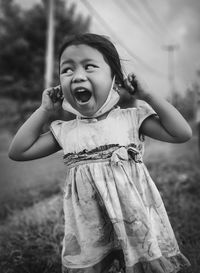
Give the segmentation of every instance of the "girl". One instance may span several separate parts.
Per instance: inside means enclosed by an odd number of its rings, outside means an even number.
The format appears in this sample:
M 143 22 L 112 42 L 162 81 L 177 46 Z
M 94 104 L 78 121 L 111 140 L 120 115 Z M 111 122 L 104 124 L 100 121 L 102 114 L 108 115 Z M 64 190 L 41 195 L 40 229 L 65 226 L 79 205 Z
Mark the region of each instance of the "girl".
M 136 273 L 166 273 L 177 272 L 182 268 L 188 266 L 189 262 L 180 252 L 159 193 L 144 164 L 142 158 L 144 147 L 144 135 L 166 142 L 185 142 L 191 137 L 191 130 L 187 123 L 177 110 L 165 100 L 152 94 L 148 89 L 143 87 L 132 73 L 124 81 L 118 54 L 114 46 L 109 40 L 102 36 L 94 34 L 84 34 L 71 37 L 65 41 L 60 51 L 59 62 L 60 83 L 61 87 L 44 90 L 41 105 L 19 130 L 14 138 L 9 151 L 10 158 L 14 160 L 30 160 L 50 155 L 63 148 L 63 156 L 66 167 L 66 181 L 64 193 L 65 235 L 64 234 L 62 256 L 63 272 L 78 273 L 78 272 L 89 273 L 118 272 Z M 146 102 L 145 106 L 123 109 L 116 107 L 120 97 L 120 89 L 125 88 L 133 96 Z M 52 122 L 48 133 L 41 134 L 42 128 L 52 112 L 58 110 L 62 107 L 66 110 L 76 115 L 76 119 L 69 121 L 56 120 Z

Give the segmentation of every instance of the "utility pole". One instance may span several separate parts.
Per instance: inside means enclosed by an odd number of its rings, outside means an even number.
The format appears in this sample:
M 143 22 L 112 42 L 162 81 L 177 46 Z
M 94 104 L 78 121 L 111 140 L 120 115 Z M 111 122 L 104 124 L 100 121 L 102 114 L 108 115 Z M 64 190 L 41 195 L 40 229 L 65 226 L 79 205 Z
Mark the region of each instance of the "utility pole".
M 45 80 L 44 85 L 45 89 L 51 86 L 53 77 L 54 56 L 54 36 L 55 32 L 54 25 L 54 0 L 47 0 L 47 2 L 46 2 L 48 14 L 47 15 L 47 30 L 46 47 L 46 51 L 45 70 Z
M 180 47 L 176 44 L 169 44 L 165 46 L 164 45 L 164 49 L 168 52 L 168 72 L 169 90 L 171 95 L 171 99 L 173 104 L 176 105 L 177 101 L 176 94 L 175 75 L 175 50 L 176 50 Z

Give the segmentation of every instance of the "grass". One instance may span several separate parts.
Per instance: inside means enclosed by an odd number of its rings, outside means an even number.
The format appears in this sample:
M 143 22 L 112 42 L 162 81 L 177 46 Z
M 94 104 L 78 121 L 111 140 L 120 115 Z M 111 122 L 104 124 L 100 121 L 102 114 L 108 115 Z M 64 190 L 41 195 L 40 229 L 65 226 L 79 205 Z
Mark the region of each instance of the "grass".
M 43 273 L 47 272 L 56 273 L 60 272 L 61 265 L 60 261 L 61 243 L 63 235 L 63 220 L 61 207 L 62 199 L 60 195 L 58 195 L 46 200 L 33 205 L 31 208 L 26 208 L 21 211 L 16 211 L 15 214 L 8 218 L 6 223 L 0 227 L 0 238 L 1 242 L 0 251 L 1 254 L 0 259 L 0 273 Z
M 62 199 L 60 191 L 55 189 L 48 192 L 49 184 L 40 188 L 39 185 L 42 185 L 42 181 L 37 183 L 36 191 L 35 195 L 30 193 L 31 192 L 29 188 L 16 197 L 16 201 L 20 196 L 21 207 L 17 204 L 10 208 L 0 227 L 0 272 L 3 273 L 61 273 L 60 255 L 62 246 L 63 226 Z M 164 143 L 162 146 L 152 143 L 152 149 L 148 150 L 149 156 L 147 156 L 147 166 L 160 192 L 163 199 L 180 247 L 182 251 L 188 258 L 193 266 L 184 273 L 200 273 L 200 221 L 199 217 L 200 213 L 200 177 L 199 162 L 200 158 L 197 153 L 196 144 L 196 139 L 193 140 L 183 145 L 169 145 L 170 150 L 165 148 Z M 155 147 L 160 147 L 159 152 L 155 153 Z M 48 177 L 55 181 L 56 175 L 53 178 L 50 174 Z M 27 203 L 27 200 L 32 198 L 34 202 Z M 57 184 L 60 184 L 60 177 Z M 47 190 L 47 195 L 45 192 L 45 187 Z M 48 165 L 53 167 L 53 164 Z M 154 156 L 152 152 L 154 149 Z M 56 165 L 54 171 L 56 171 Z
M 0 194 L 0 223 L 5 220 L 7 216 L 13 213 L 17 209 L 22 209 L 25 207 L 29 207 L 38 202 L 53 195 L 60 193 L 65 176 L 64 165 L 62 161 L 62 153 L 57 153 L 48 157 L 36 160 L 24 162 L 16 162 L 9 159 L 7 153 L 11 137 L 7 132 L 3 131 L 0 135 L 0 186 L 1 189 Z
M 185 272 L 200 273 L 200 220 L 198 216 L 200 215 L 200 170 L 199 166 L 200 158 L 197 147 L 196 140 L 192 139 L 187 145 L 184 145 L 184 149 L 177 156 L 177 145 L 172 155 L 158 162 L 147 162 L 147 166 L 161 194 L 173 228 L 181 250 L 190 261 L 193 267 Z
M 50 183 L 48 188 L 46 185 L 41 186 L 40 184 L 36 189 L 34 185 L 33 187 L 22 189 L 16 193 L 16 191 L 8 197 L 4 198 L 8 201 L 1 200 L 0 219 L 0 223 L 2 223 L 6 220 L 9 215 L 13 215 L 16 213 L 16 209 L 21 209 L 25 208 L 30 207 L 37 203 L 41 200 L 43 200 L 56 194 L 61 193 L 61 185 L 60 187 L 61 182 L 59 181 L 54 180 L 54 183 Z

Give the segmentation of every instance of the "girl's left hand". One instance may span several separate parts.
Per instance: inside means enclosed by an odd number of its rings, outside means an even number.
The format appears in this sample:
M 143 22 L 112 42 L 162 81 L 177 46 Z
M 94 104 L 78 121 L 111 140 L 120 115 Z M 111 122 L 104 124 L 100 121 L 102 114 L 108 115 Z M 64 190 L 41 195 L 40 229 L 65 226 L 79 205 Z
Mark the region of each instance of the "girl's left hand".
M 130 73 L 126 79 L 124 80 L 124 84 L 126 89 L 131 95 L 135 96 L 136 99 L 144 100 L 148 97 L 149 91 L 148 93 L 148 88 L 143 81 L 141 85 L 141 83 L 135 75 L 134 73 Z
M 51 87 L 44 90 L 42 96 L 42 105 L 41 103 L 42 108 L 43 108 L 48 111 L 59 111 L 61 108 L 62 103 L 63 99 L 63 96 L 62 91 L 60 86 L 55 86 L 57 87 Z

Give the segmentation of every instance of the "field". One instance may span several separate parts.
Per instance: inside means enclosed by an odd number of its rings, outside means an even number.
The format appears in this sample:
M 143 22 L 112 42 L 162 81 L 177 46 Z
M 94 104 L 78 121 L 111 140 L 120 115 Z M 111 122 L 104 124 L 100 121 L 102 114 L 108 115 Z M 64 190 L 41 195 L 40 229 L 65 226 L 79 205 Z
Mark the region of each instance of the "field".
M 58 153 L 47 158 L 23 163 L 17 163 L 12 161 L 7 158 L 7 150 L 10 140 L 10 135 L 6 132 L 2 132 L 0 138 L 0 171 L 1 173 L 0 184 L 1 189 L 0 194 L 0 273 L 60 273 L 60 253 L 62 245 L 63 225 L 62 202 L 62 187 L 64 180 L 64 167 L 62 163 L 62 154 Z M 163 199 L 180 247 L 182 251 L 188 258 L 193 266 L 184 273 L 200 273 L 200 267 L 200 167 L 200 157 L 198 153 L 197 138 L 194 136 L 190 141 L 184 144 L 172 144 L 156 142 L 148 140 L 149 147 L 146 154 L 145 159 L 149 171 L 161 193 Z

